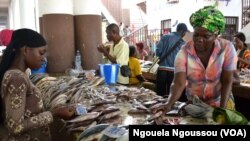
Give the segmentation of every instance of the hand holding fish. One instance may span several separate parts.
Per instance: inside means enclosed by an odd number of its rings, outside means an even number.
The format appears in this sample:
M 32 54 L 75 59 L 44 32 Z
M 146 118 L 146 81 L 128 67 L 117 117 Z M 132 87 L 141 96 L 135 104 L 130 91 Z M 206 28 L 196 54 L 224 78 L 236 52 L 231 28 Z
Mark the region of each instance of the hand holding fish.
M 58 117 L 64 119 L 68 120 L 66 119 L 71 119 L 72 117 L 75 113 L 75 107 L 71 106 L 64 106 L 56 108 L 55 108 L 51 110 L 53 116 Z

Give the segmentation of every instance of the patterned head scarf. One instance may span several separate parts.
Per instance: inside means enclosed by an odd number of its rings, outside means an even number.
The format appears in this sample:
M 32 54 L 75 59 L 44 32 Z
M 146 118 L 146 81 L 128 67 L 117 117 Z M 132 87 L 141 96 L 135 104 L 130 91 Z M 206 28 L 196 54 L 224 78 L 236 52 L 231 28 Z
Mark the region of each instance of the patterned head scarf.
M 199 10 L 192 14 L 190 18 L 190 22 L 193 27 L 202 27 L 208 30 L 213 33 L 217 34 L 217 35 L 223 32 L 225 28 L 225 18 L 223 14 L 217 9 L 213 6 L 205 6 L 205 7 Z

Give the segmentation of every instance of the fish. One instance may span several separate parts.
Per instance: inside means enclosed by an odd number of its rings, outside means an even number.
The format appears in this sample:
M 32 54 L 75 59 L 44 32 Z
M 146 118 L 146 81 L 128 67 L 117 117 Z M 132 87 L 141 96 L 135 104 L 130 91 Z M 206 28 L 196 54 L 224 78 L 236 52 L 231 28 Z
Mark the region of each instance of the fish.
M 100 136 L 100 133 L 108 127 L 111 125 L 108 124 L 98 124 L 98 125 L 91 127 L 87 129 L 79 135 L 78 141 L 85 141 L 90 139 L 94 139 L 96 137 Z
M 84 126 L 74 127 L 69 129 L 68 131 L 71 132 L 82 132 L 88 128 L 95 126 L 97 123 L 96 121 L 92 122 L 90 122 L 92 123 Z
M 119 110 L 120 111 L 115 111 L 104 115 L 100 117 L 100 121 L 101 120 L 109 119 L 118 115 L 120 115 L 121 111 Z
M 150 112 L 146 110 L 139 109 L 135 108 L 131 108 L 128 112 L 128 114 L 149 114 Z
M 101 115 L 107 114 L 113 112 L 121 110 L 120 109 L 116 107 L 112 106 L 110 106 L 108 107 L 101 112 Z
M 76 122 L 79 122 L 91 119 L 95 119 L 96 118 L 101 114 L 97 112 L 90 112 L 92 113 L 87 113 L 83 115 L 77 116 L 76 118 L 66 121 L 70 123 Z
M 164 113 L 161 111 L 160 111 L 156 113 L 147 119 L 149 121 L 150 121 L 159 117 Z
M 151 107 L 150 106 L 155 104 L 159 102 L 155 100 L 151 100 L 151 101 L 144 102 L 143 105 L 147 107 Z
M 68 128 L 75 128 L 79 127 L 84 126 L 84 127 L 91 124 L 93 121 L 93 119 L 89 119 L 91 120 L 87 120 L 79 122 L 71 123 L 67 126 L 65 127 Z
M 106 123 L 112 125 L 118 125 L 122 124 L 122 117 L 118 115 L 119 116 L 111 117 L 113 118 L 106 119 L 100 122 L 102 123 Z
M 103 100 L 105 101 L 98 102 L 91 105 L 92 106 L 100 106 L 106 104 L 115 104 L 117 102 L 113 101 L 109 100 L 110 101 L 107 100 Z

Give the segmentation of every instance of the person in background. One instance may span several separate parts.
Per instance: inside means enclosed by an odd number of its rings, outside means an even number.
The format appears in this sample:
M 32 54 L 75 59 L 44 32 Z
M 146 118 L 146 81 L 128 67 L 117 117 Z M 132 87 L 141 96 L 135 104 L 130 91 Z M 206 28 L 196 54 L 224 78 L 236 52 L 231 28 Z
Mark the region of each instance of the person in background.
M 106 49 L 104 44 L 99 45 L 97 48 L 99 52 L 103 53 L 104 56 L 108 59 L 108 63 L 115 64 L 119 64 L 121 68 L 122 65 L 128 65 L 129 57 L 129 46 L 123 39 L 120 35 L 119 33 L 119 29 L 118 25 L 117 25 L 113 23 L 113 24 L 108 25 L 106 29 L 107 38 L 108 40 L 113 42 L 114 43 L 113 46 L 110 47 L 109 51 Z M 122 76 L 120 70 L 118 76 L 117 81 L 118 83 L 126 85 L 129 84 L 129 77 L 126 77 Z
M 247 46 L 245 42 L 246 38 L 244 33 L 240 32 L 238 32 L 238 33 L 234 35 L 234 40 L 236 48 L 236 50 L 238 55 L 238 59 L 237 68 L 239 72 L 240 70 L 248 68 L 249 70 L 250 62 L 250 50 L 246 48 L 248 47 Z
M 7 29 L 3 29 L 5 30 L 0 31 L 0 46 L 7 46 L 10 42 L 13 32 L 13 30 Z M 2 56 L 0 56 L 0 61 L 1 63 Z
M 43 104 L 42 98 L 42 94 L 40 93 L 39 89 L 34 86 L 31 81 L 25 73 L 26 68 L 36 69 L 40 67 L 45 56 L 46 52 L 46 42 L 44 38 L 38 33 L 30 29 L 23 28 L 23 29 L 14 30 L 11 41 L 4 52 L 2 60 L 0 64 L 1 99 L 0 102 L 1 117 L 3 117 L 4 126 L 7 132 L 3 140 L 23 141 L 32 140 L 46 141 L 50 141 L 50 135 L 49 124 L 53 121 L 53 117 L 67 118 L 69 115 L 73 115 L 74 111 L 73 107 L 68 107 L 56 109 L 52 109 L 51 111 L 45 111 Z
M 162 37 L 158 43 L 156 49 L 156 56 L 160 58 L 164 56 L 173 48 L 176 48 L 170 52 L 168 56 L 163 59 L 159 64 L 160 65 L 157 72 L 156 81 L 156 90 L 158 95 L 163 96 L 167 96 L 169 95 L 170 87 L 174 77 L 174 62 L 176 55 L 180 49 L 182 47 L 181 46 L 186 42 L 182 39 L 188 31 L 187 25 L 183 23 L 179 23 L 177 26 L 177 32 L 173 32 L 169 34 L 162 36 Z
M 141 60 L 147 60 L 148 58 L 148 53 L 144 48 L 144 44 L 141 42 L 137 43 L 136 42 L 136 46 L 139 54 L 138 53 L 138 58 Z
M 155 91 L 155 84 L 146 80 L 142 74 L 140 62 L 137 57 L 137 51 L 135 47 L 135 46 L 130 45 L 132 46 L 129 46 L 129 66 L 131 70 L 131 75 L 129 79 L 129 84 L 132 86 L 137 86 L 141 87 L 140 86 L 150 90 Z
M 1 31 L 0 32 L 0 46 L 6 46 L 10 43 L 13 32 L 14 31 L 9 29 L 5 29 Z
M 119 24 L 119 34 L 122 38 L 124 35 L 124 25 L 121 21 Z
M 145 79 L 142 75 L 141 66 L 139 60 L 137 58 L 137 52 L 135 46 L 129 46 L 129 66 L 131 70 L 131 75 L 129 79 L 129 84 L 132 85 L 140 85 L 143 81 L 144 83 Z
M 181 97 L 182 91 L 186 88 L 186 94 L 189 99 L 193 95 L 198 96 L 200 100 L 213 107 L 219 107 L 231 109 L 234 109 L 234 104 L 232 92 L 233 73 L 236 69 L 237 59 L 237 55 L 235 49 L 233 45 L 230 41 L 223 39 L 217 38 L 217 36 L 224 31 L 225 25 L 225 19 L 222 13 L 213 6 L 207 6 L 192 14 L 190 18 L 190 22 L 194 29 L 193 39 L 185 44 L 178 53 L 175 60 L 175 74 L 173 82 L 171 88 L 170 95 L 166 103 L 152 108 L 153 112 L 155 112 L 160 109 L 164 109 L 164 113 L 170 111 L 174 103 Z

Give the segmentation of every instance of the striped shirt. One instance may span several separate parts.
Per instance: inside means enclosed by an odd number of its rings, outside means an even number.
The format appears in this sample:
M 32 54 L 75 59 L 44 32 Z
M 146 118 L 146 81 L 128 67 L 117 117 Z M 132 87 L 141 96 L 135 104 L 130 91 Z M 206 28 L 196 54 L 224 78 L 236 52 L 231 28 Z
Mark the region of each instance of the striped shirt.
M 186 94 L 188 98 L 191 95 L 196 95 L 203 101 L 212 106 L 218 107 L 220 105 L 221 85 L 220 78 L 223 70 L 228 71 L 232 71 L 236 70 L 237 58 L 237 54 L 232 43 L 226 40 L 222 39 L 215 39 L 215 46 L 213 51 L 210 57 L 207 68 L 205 68 L 196 53 L 194 47 L 193 41 L 189 41 L 186 45 L 183 46 L 178 54 L 177 54 L 175 62 L 175 73 L 182 72 L 186 72 L 187 76 Z

